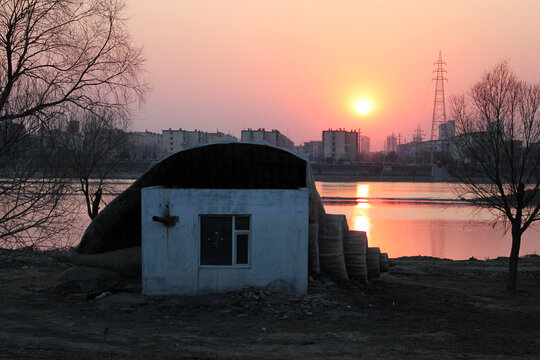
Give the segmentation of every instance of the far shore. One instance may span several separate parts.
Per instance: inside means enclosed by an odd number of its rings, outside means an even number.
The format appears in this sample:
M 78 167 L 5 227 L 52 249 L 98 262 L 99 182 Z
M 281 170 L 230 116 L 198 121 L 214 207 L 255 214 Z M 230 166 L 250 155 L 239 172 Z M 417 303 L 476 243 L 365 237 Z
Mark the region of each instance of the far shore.
M 317 174 L 313 175 L 315 181 L 328 182 L 423 182 L 428 183 L 433 182 L 433 183 L 456 182 L 449 178 L 443 178 L 427 176 L 371 176 L 349 175 L 339 175 Z
M 421 182 L 428 183 L 433 182 L 433 183 L 456 182 L 451 179 L 429 177 L 429 176 L 422 177 L 418 176 L 370 176 L 348 175 L 315 174 L 313 176 L 315 181 L 328 182 L 358 182 L 362 181 L 367 182 Z M 136 180 L 145 172 L 130 172 L 124 171 L 115 173 L 110 176 L 110 179 L 117 180 Z

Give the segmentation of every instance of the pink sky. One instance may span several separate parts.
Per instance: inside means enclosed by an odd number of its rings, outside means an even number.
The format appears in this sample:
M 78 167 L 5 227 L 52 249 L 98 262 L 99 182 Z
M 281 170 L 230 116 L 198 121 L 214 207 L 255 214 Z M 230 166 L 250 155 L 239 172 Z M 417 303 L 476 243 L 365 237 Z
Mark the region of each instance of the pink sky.
M 505 58 L 519 76 L 532 82 L 540 82 L 540 1 L 453 0 L 449 1 L 272 0 L 223 0 L 169 1 L 127 0 L 131 32 L 136 43 L 143 46 L 147 60 L 147 75 L 153 89 L 142 109 L 135 114 L 132 129 L 159 132 L 163 129 L 176 128 L 230 132 L 238 137 L 243 128 L 278 129 L 298 144 L 311 140 L 321 140 L 321 130 L 332 128 L 361 129 L 362 133 L 371 137 L 372 150 L 382 150 L 385 136 L 400 133 L 410 142 L 414 130 L 419 124 L 429 138 L 435 85 L 431 80 L 433 67 L 440 49 L 447 64 L 449 82 L 445 84 L 447 95 L 463 92 L 486 70 Z M 353 113 L 354 100 L 366 97 L 372 103 L 373 111 L 363 116 Z

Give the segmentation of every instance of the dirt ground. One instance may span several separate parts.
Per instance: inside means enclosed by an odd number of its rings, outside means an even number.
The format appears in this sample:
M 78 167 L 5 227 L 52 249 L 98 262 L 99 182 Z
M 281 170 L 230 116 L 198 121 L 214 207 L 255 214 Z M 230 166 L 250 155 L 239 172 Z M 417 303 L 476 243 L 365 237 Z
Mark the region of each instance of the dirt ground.
M 71 266 L 62 262 L 58 253 L 29 253 L 17 259 L 0 262 L 0 359 L 328 359 L 540 359 L 540 256 L 529 256 L 520 260 L 519 292 L 509 293 L 504 291 L 507 259 L 455 261 L 421 257 L 392 259 L 390 271 L 368 285 L 353 281 L 335 282 L 321 275 L 312 279 L 308 296 L 292 296 L 250 288 L 229 294 L 194 296 L 145 296 L 140 294 L 140 281 L 127 281 L 103 275 L 99 280 L 72 280 L 61 274 Z

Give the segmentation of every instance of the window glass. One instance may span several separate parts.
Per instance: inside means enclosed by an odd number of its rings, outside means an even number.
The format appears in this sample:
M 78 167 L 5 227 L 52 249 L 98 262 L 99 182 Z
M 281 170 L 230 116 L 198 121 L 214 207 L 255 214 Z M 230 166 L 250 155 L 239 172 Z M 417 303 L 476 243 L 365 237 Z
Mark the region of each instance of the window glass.
M 232 265 L 232 216 L 205 216 L 200 218 L 201 224 L 201 248 L 200 261 L 201 265 Z
M 235 230 L 249 230 L 250 228 L 250 220 L 249 216 L 235 216 Z
M 238 234 L 236 237 L 236 247 L 237 253 L 236 260 L 237 264 L 248 264 L 248 240 L 249 236 L 246 234 Z

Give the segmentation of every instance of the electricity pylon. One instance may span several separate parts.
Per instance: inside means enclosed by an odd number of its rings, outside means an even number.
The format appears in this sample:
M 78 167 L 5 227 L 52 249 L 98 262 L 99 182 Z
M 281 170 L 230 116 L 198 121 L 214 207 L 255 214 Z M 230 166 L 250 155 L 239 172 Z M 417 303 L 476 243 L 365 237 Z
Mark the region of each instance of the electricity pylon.
M 446 63 L 442 59 L 442 55 L 440 50 L 438 61 L 433 64 L 436 65 L 436 69 L 432 72 L 436 75 L 432 80 L 436 81 L 433 114 L 431 136 L 431 141 L 439 139 L 438 129 L 439 131 L 439 125 L 446 122 L 445 94 L 444 89 L 444 82 L 449 80 L 444 76 L 447 72 L 445 69 Z

